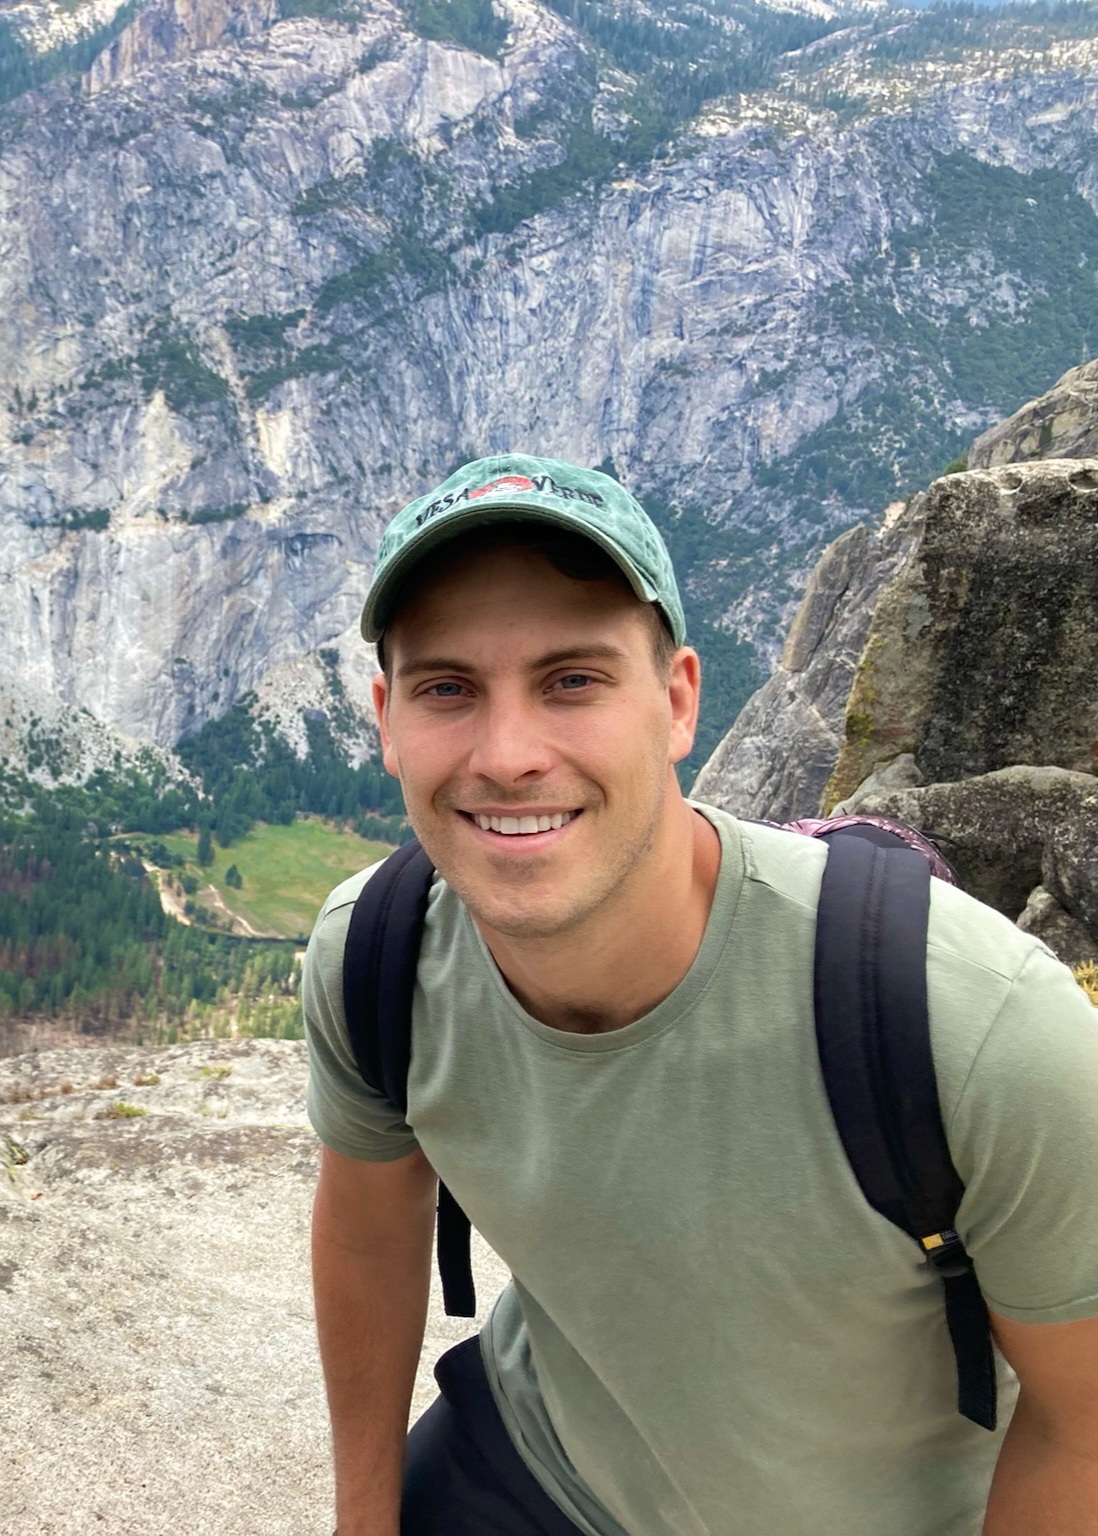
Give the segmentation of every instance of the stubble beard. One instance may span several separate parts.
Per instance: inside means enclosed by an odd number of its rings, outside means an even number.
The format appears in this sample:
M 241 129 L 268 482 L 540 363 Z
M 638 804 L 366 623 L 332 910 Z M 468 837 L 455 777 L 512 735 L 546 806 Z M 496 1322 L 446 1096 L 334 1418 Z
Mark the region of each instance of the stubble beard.
M 449 886 L 456 892 L 480 928 L 514 940 L 551 940 L 582 929 L 600 910 L 628 894 L 631 883 L 655 847 L 666 801 L 666 784 L 661 783 L 646 820 L 628 842 L 592 852 L 598 857 L 598 868 L 591 881 L 572 893 L 563 889 L 555 911 L 553 897 L 532 900 L 524 911 L 522 889 L 545 880 L 545 870 L 532 865 L 528 869 L 508 867 L 510 895 L 507 901 L 492 901 L 484 888 L 487 880 L 469 879 L 458 856 L 440 847 L 441 860 L 425 841 L 425 848 Z M 576 886 L 575 875 L 561 878 L 562 885 Z M 583 815 L 600 813 L 585 810 Z

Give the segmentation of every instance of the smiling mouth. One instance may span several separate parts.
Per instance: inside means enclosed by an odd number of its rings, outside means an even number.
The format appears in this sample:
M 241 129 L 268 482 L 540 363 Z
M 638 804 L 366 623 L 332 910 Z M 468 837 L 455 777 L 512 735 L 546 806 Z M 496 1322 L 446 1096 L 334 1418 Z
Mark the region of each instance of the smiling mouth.
M 581 813 L 577 811 L 566 811 L 545 815 L 503 816 L 463 813 L 482 830 L 495 832 L 507 836 L 521 836 L 557 830 L 571 822 Z

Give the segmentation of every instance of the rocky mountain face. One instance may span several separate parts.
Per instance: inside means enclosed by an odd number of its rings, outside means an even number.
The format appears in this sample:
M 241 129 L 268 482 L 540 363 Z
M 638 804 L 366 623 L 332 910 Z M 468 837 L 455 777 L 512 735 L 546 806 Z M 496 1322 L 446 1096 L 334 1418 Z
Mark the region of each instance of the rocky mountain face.
M 963 441 L 1073 360 L 1098 267 L 1097 18 L 1078 9 L 1051 18 L 775 11 L 660 5 L 632 10 L 520 0 L 442 7 L 385 0 L 129 0 L 23 0 L 0 27 L 0 379 L 0 619 L 7 669 L 29 686 L 144 740 L 169 746 L 265 683 L 285 701 L 286 670 L 333 643 L 345 655 L 384 519 L 463 457 L 516 446 L 612 467 L 650 501 L 674 545 L 703 652 L 729 631 L 769 654 L 791 596 L 826 536 L 940 466 Z
M 84 707 L 74 707 L 15 678 L 0 676 L 0 785 L 6 786 L 7 775 L 14 768 L 31 782 L 51 788 L 67 784 L 84 784 L 98 771 L 122 776 L 136 771 L 152 781 L 181 782 L 187 775 L 175 754 L 168 749 L 152 746 L 103 723 Z
M 186 1531 L 194 1536 L 330 1536 L 333 1520 L 327 1417 L 315 1341 L 308 1263 L 309 1210 L 316 1177 L 317 1143 L 303 1113 L 307 1069 L 304 1044 L 278 1041 L 221 1041 L 166 1048 L 49 1050 L 0 1060 L 0 1335 L 8 1394 L 20 1408 L 5 1451 L 2 1529 L 58 1536 Z M 439 1353 L 480 1324 L 447 1318 L 435 1293 L 414 1404 L 417 1415 L 435 1395 L 430 1366 Z M 475 1239 L 480 1323 L 506 1277 L 498 1261 Z
M 1091 362 L 1070 371 L 1051 389 L 1004 421 L 989 428 L 970 448 L 967 459 L 969 469 L 986 468 L 1049 456 L 1059 458 L 1098 458 L 1098 362 Z
M 892 517 L 875 537 L 860 525 L 840 536 L 826 551 L 812 572 L 777 666 L 766 683 L 749 700 L 694 783 L 692 793 L 699 799 L 726 806 L 739 815 L 784 821 L 813 813 L 833 768 L 841 744 L 847 696 L 866 639 L 877 594 L 910 550 L 911 532 Z
M 1073 965 L 1098 958 L 1098 711 L 1092 682 L 1098 671 L 1098 459 L 1058 455 L 1087 451 L 1098 423 L 1094 364 L 1068 373 L 1054 390 L 978 440 L 972 458 L 999 466 L 948 475 L 894 514 L 876 537 L 855 530 L 832 545 L 812 576 L 777 672 L 751 701 L 695 783 L 694 794 L 743 814 L 783 820 L 823 812 L 857 810 L 907 819 L 939 840 L 969 890 L 1046 938 Z M 1035 438 L 1051 456 L 1027 461 L 1023 454 Z

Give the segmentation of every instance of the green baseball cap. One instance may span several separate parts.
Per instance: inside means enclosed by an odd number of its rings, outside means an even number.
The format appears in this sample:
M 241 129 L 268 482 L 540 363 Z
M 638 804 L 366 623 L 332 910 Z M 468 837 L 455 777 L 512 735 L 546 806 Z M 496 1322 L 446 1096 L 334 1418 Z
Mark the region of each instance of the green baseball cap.
M 389 622 L 391 606 L 398 586 L 422 557 L 459 533 L 495 522 L 524 521 L 546 523 L 587 537 L 604 550 L 621 569 L 637 597 L 660 608 L 677 646 L 685 642 L 685 619 L 670 556 L 655 525 L 637 501 L 611 476 L 556 460 L 510 453 L 471 461 L 455 471 L 442 485 L 408 505 L 393 518 L 383 536 L 360 624 L 365 640 L 376 642 Z

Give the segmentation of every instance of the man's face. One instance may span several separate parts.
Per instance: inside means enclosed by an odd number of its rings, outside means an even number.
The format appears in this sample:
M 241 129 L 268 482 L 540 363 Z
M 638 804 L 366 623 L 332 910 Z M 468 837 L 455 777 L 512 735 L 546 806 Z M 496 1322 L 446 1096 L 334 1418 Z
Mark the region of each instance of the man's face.
M 392 681 L 374 680 L 386 768 L 400 778 L 412 824 L 432 860 L 484 929 L 515 937 L 546 937 L 569 931 L 607 907 L 652 867 L 675 763 L 690 750 L 697 705 L 697 660 L 692 651 L 677 652 L 668 681 L 656 676 L 649 615 L 629 590 L 613 581 L 581 581 L 562 575 L 541 555 L 521 548 L 454 556 L 453 565 L 416 592 L 385 636 Z

